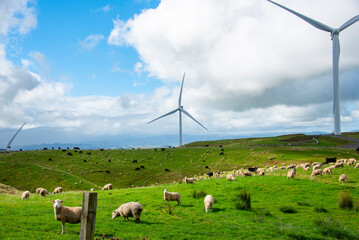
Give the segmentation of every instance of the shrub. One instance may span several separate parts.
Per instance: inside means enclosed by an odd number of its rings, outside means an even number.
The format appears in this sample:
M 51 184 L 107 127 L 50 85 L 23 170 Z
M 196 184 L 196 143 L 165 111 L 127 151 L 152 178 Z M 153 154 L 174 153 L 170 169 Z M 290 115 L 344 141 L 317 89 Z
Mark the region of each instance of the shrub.
M 235 208 L 238 210 L 246 210 L 251 208 L 251 198 L 250 194 L 248 194 L 244 189 L 240 194 L 236 195 L 235 200 Z
M 330 237 L 333 237 L 337 239 L 355 239 L 343 226 L 334 220 L 332 219 L 318 219 L 320 220 L 315 220 L 314 223 L 316 226 L 316 228 L 322 235 Z
M 282 211 L 284 213 L 297 213 L 297 211 L 294 207 L 290 206 L 282 206 L 281 208 L 280 206 L 280 211 Z
M 193 190 L 192 195 L 193 198 L 197 199 L 205 197 L 207 195 L 205 191 L 202 190 L 198 192 L 195 190 Z
M 323 212 L 328 212 L 325 208 L 321 206 L 322 207 L 316 207 L 314 208 L 314 212 L 318 212 L 316 213 Z
M 353 201 L 351 193 L 347 192 L 340 192 L 338 202 L 339 207 L 343 209 L 352 209 L 353 207 Z

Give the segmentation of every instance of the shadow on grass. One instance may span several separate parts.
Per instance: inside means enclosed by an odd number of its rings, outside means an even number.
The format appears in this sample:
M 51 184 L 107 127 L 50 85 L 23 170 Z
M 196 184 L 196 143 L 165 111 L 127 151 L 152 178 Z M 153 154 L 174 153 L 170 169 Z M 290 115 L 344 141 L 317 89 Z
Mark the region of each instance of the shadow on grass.
M 223 208 L 225 209 L 217 208 L 212 208 L 211 211 L 216 213 L 221 211 L 225 211 L 227 209 Z
M 190 204 L 188 205 L 177 205 L 179 206 L 186 207 L 191 207 L 195 206 Z M 176 207 L 177 207 L 177 206 L 176 206 Z

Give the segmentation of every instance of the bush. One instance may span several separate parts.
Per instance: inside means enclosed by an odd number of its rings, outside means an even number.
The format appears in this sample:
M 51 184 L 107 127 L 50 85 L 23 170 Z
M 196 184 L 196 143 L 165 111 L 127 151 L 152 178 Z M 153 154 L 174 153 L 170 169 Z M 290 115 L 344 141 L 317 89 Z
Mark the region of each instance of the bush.
M 192 195 L 193 198 L 197 199 L 205 197 L 207 195 L 205 191 L 202 190 L 198 192 L 195 190 L 193 190 Z
M 354 236 L 353 236 L 343 227 L 339 223 L 332 219 L 318 219 L 320 220 L 315 220 L 314 223 L 316 226 L 316 228 L 322 235 L 330 237 L 333 237 L 337 239 L 355 239 Z
M 353 208 L 353 201 L 351 193 L 347 192 L 340 192 L 338 202 L 339 207 L 343 209 L 349 209 L 349 210 Z
M 297 211 L 294 207 L 290 206 L 282 206 L 281 208 L 280 206 L 280 211 L 282 211 L 284 213 L 297 213 Z
M 240 194 L 236 195 L 235 200 L 235 208 L 238 210 L 246 210 L 251 208 L 251 198 L 250 194 L 248 194 L 244 189 Z

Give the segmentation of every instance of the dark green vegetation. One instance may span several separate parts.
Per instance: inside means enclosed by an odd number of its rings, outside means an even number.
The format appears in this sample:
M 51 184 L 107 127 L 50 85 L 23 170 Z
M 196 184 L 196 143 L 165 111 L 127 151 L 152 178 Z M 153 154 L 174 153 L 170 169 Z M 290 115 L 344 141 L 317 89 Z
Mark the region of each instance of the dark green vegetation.
M 44 187 L 51 191 L 57 186 L 62 186 L 65 192 L 61 195 L 51 195 L 44 198 L 33 193 L 28 200 L 20 201 L 20 194 L 0 194 L 0 239 L 79 239 L 80 225 L 66 224 L 66 235 L 61 235 L 61 223 L 55 220 L 51 200 L 59 199 L 64 200 L 64 206 L 80 206 L 82 202 L 82 192 L 69 190 L 88 190 L 93 187 L 97 189 L 107 183 L 112 183 L 115 190 L 98 192 L 98 201 L 95 237 L 114 237 L 122 239 L 135 239 L 147 237 L 151 239 L 359 239 L 359 214 L 356 205 L 351 209 L 339 207 L 340 192 L 350 193 L 352 201 L 356 204 L 359 200 L 359 169 L 346 165 L 342 168 L 334 169 L 332 175 L 310 177 L 311 171 L 297 170 L 297 176 L 292 180 L 287 180 L 287 170 L 281 170 L 262 176 L 244 177 L 236 176 L 236 181 L 226 181 L 225 177 L 199 181 L 192 184 L 179 184 L 181 179 L 214 171 L 230 170 L 257 166 L 261 167 L 277 165 L 278 166 L 308 162 L 324 162 L 326 157 L 351 158 L 359 159 L 359 154 L 353 149 L 343 149 L 335 147 L 352 143 L 348 141 L 325 136 L 317 137 L 319 145 L 294 145 L 298 143 L 307 144 L 308 138 L 297 135 L 272 138 L 241 139 L 193 143 L 180 148 L 160 150 L 148 149 L 124 150 L 85 150 L 81 153 L 70 150 L 46 150 L 0 154 L 0 182 L 24 190 L 34 191 L 37 187 Z M 132 217 L 129 222 L 124 222 L 122 218 L 111 219 L 111 213 L 122 204 L 131 201 L 137 201 L 144 205 L 140 223 L 135 223 Z M 245 191 L 250 197 L 250 210 L 236 210 L 235 198 Z M 169 207 L 163 197 L 163 189 L 181 193 L 181 205 L 171 201 Z M 203 201 L 204 192 L 215 197 L 215 203 L 209 213 L 205 212 Z M 339 183 L 338 178 L 343 173 L 347 174 L 349 182 Z M 295 209 L 294 213 L 284 213 L 283 208 Z M 222 147 L 224 154 L 220 155 Z

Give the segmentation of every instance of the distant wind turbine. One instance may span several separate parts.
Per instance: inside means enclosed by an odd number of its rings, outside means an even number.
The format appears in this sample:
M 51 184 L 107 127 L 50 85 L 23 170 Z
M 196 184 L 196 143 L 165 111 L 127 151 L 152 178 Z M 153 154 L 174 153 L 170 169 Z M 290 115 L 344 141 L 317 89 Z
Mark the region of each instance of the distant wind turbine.
M 326 25 L 292 10 L 277 3 L 270 0 L 266 0 L 288 11 L 302 19 L 318 29 L 331 33 L 331 38 L 333 42 L 333 104 L 334 126 L 334 135 L 341 135 L 340 116 L 340 104 L 339 83 L 339 60 L 340 50 L 339 37 L 339 33 L 359 20 L 359 14 L 351 19 L 338 28 L 332 28 Z
M 7 145 L 6 149 L 0 149 L 1 150 L 5 151 L 3 150 L 10 151 L 11 147 L 11 145 L 13 141 L 19 132 L 23 127 L 26 123 L 26 121 L 18 130 L 10 140 Z
M 185 73 L 184 73 L 181 86 L 179 98 L 178 103 L 178 108 L 163 115 L 147 123 L 148 124 L 149 124 L 159 119 L 164 117 L 175 113 L 178 111 L 179 111 L 179 131 L 180 147 L 182 144 L 182 112 L 197 123 L 201 126 L 208 131 L 209 130 L 205 127 L 198 121 L 187 112 L 181 105 L 182 92 L 185 75 Z

